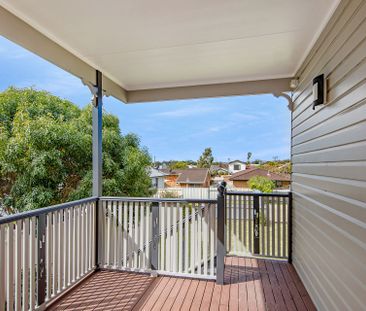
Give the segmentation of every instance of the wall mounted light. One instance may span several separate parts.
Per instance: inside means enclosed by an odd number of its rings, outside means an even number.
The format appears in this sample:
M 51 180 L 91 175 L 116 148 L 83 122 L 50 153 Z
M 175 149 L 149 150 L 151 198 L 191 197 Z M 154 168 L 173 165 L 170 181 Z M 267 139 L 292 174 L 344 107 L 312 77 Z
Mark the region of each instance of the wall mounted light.
M 321 74 L 313 79 L 313 110 L 314 110 L 316 106 L 325 104 L 326 102 L 326 82 L 324 74 Z

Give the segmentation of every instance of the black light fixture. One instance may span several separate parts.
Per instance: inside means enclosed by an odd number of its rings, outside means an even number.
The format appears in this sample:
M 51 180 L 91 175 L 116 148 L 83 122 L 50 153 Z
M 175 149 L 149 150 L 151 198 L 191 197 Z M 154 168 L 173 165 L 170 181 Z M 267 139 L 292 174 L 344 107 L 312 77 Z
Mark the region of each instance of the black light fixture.
M 324 74 L 321 74 L 313 79 L 313 110 L 314 110 L 316 106 L 321 105 L 326 103 L 326 82 Z

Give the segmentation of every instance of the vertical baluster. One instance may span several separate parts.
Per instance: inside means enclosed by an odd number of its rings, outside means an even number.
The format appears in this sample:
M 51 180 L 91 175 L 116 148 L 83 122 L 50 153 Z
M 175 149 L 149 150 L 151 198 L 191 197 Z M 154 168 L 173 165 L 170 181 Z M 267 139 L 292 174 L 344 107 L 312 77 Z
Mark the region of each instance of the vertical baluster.
M 271 248 L 272 246 L 271 256 L 275 256 L 275 235 L 276 231 L 275 222 L 275 209 L 276 197 L 272 197 L 271 199 L 270 197 L 271 205 L 271 223 L 272 237 Z
M 74 255 L 75 275 L 75 280 L 79 279 L 78 278 L 79 272 L 79 266 L 78 264 L 80 256 L 80 230 L 79 232 L 80 224 L 80 206 L 76 206 L 75 209 L 75 216 L 74 214 L 75 220 L 75 233 L 74 238 L 75 236 L 74 251 Z
M 253 204 L 252 206 L 253 200 L 253 196 L 245 196 L 246 208 L 246 209 L 248 213 L 248 227 L 247 231 L 248 235 L 248 240 L 249 250 L 250 254 L 253 254 L 252 235 L 253 231 L 252 227 L 253 223 L 253 208 L 252 210 Z
M 145 267 L 144 262 L 145 264 L 144 255 L 144 236 L 145 238 L 144 231 L 144 227 L 145 207 L 145 203 L 143 202 L 142 201 L 139 205 L 140 214 L 139 229 L 139 247 L 140 251 L 139 258 L 139 268 L 143 268 L 144 269 Z
M 116 268 L 117 266 L 117 219 L 118 221 L 117 214 L 117 202 L 113 202 L 113 216 L 112 221 L 113 227 L 112 225 L 113 231 L 113 267 Z
M 76 219 L 76 207 L 74 206 L 71 211 L 71 219 L 70 224 L 71 228 L 70 233 L 70 241 L 71 239 L 70 247 L 71 245 L 70 252 L 70 265 L 71 277 L 70 279 L 71 283 L 74 283 L 76 278 L 76 240 L 77 236 L 76 225 L 77 224 Z
M 243 211 L 243 250 L 247 256 L 249 248 L 248 247 L 247 236 L 248 238 L 247 229 L 247 210 L 246 201 L 246 197 L 245 195 L 241 195 L 240 198 L 241 204 Z
M 216 226 L 215 223 L 215 219 L 216 205 L 210 205 L 209 208 L 210 220 L 209 220 L 210 240 L 210 274 L 213 275 L 214 275 L 214 258 L 215 254 L 216 238 L 216 234 L 215 230 Z
M 65 208 L 64 215 L 64 263 L 64 267 L 63 269 L 64 273 L 63 284 L 63 288 L 66 288 L 69 282 L 69 234 L 69 212 L 70 208 L 66 209 Z
M 231 253 L 232 249 L 232 227 L 232 214 L 231 199 L 231 195 L 227 195 L 227 208 L 226 206 L 227 212 L 227 233 L 226 237 L 227 247 L 227 252 L 230 253 Z
M 278 242 L 278 254 L 281 258 L 283 255 L 282 250 L 284 238 L 284 227 L 285 225 L 283 221 L 283 208 L 281 200 L 283 198 L 279 198 L 278 203 L 278 220 L 279 232 L 280 238 Z
M 203 274 L 206 275 L 208 274 L 208 234 L 209 236 L 208 227 L 208 219 L 209 221 L 208 212 L 208 205 L 205 205 L 203 212 L 202 228 L 203 236 L 203 241 L 202 245 L 203 251 L 203 257 L 204 269 Z
M 238 248 L 238 252 L 242 253 L 243 251 L 243 240 L 242 223 L 243 219 L 242 214 L 243 210 L 241 204 L 241 196 L 239 195 L 234 196 L 236 197 L 238 212 Z
M 84 219 L 83 232 L 84 240 L 83 238 L 84 244 L 83 249 L 84 255 L 82 259 L 83 268 L 81 273 L 85 274 L 87 273 L 88 265 L 88 260 L 89 252 L 88 250 L 90 234 L 89 229 L 90 228 L 89 223 L 89 218 L 90 208 L 89 203 L 85 203 L 84 208 L 84 214 L 83 212 Z
M 165 203 L 161 203 L 160 206 L 160 210 L 161 236 L 160 248 L 161 252 L 160 261 L 159 259 L 160 270 L 165 270 L 165 224 L 166 212 Z
M 52 215 L 52 235 L 53 239 L 52 248 L 52 295 L 56 295 L 57 281 L 57 256 L 58 258 L 57 249 L 58 242 L 57 233 L 57 212 L 53 212 Z
M 263 198 L 259 196 L 259 217 L 260 235 L 260 245 L 261 245 L 259 253 L 262 255 L 264 255 L 265 249 L 265 243 L 264 245 L 265 239 L 265 232 L 264 223 L 263 219 L 265 218 L 264 213 L 264 205 Z
M 167 219 L 166 236 L 166 267 L 167 271 L 171 271 L 171 259 L 172 255 L 171 248 L 171 210 L 172 208 L 169 202 L 166 205 L 167 209 L 166 211 L 167 215 Z
M 172 208 L 173 218 L 172 223 L 173 221 L 172 228 L 173 232 L 172 233 L 172 241 L 171 245 L 172 249 L 172 259 L 173 261 L 171 266 L 173 266 L 171 268 L 173 272 L 177 272 L 178 270 L 178 266 L 177 268 L 178 262 L 178 242 L 179 244 L 177 237 L 177 215 L 179 206 L 179 202 L 178 204 L 172 204 Z
M 6 251 L 5 253 L 6 246 L 5 225 L 0 225 L 0 310 L 5 310 L 5 304 L 6 290 L 5 292 L 6 284 L 5 280 L 6 278 L 6 268 L 5 270 L 6 265 L 5 261 L 6 257 Z
M 179 258 L 178 263 L 178 270 L 181 274 L 183 271 L 183 241 L 184 237 L 183 232 L 183 220 L 184 222 L 183 215 L 183 209 L 181 205 L 181 204 L 178 203 L 179 214 L 178 219 L 179 219 L 178 222 L 179 229 L 178 230 L 178 245 L 179 243 L 178 250 L 178 254 Z
M 122 204 L 121 202 L 117 202 L 118 221 L 117 222 L 117 260 L 116 267 L 120 267 L 121 266 L 121 262 L 122 244 Z
M 189 236 L 189 214 L 189 207 L 187 203 L 185 206 L 185 229 L 184 242 L 185 252 L 184 250 L 185 255 L 184 260 L 184 270 L 187 274 L 188 273 L 189 265 L 189 247 L 190 243 Z
M 86 204 L 82 204 L 81 209 L 81 249 L 80 268 L 80 278 L 85 272 L 85 258 L 86 254 L 85 254 L 86 234 L 86 230 L 85 232 L 86 226 Z
M 74 250 L 74 208 L 72 207 L 70 207 L 69 212 L 69 254 L 68 252 L 69 258 L 69 268 L 68 275 L 69 273 L 68 280 L 69 280 L 68 285 L 70 285 L 73 281 L 73 268 L 74 270 L 73 260 L 75 255 Z
M 238 240 L 237 231 L 237 204 L 236 200 L 237 196 L 233 194 L 232 199 L 233 219 L 233 253 L 237 255 L 238 251 L 237 238 Z
M 23 236 L 23 246 L 22 253 L 23 257 L 22 261 L 23 265 L 23 274 L 22 272 L 23 278 L 22 287 L 23 291 L 22 295 L 23 299 L 23 310 L 28 310 L 29 298 L 29 244 L 29 218 L 24 219 Z M 2 309 L 0 307 L 0 310 L 4 310 Z M 1 296 L 0 299 L 1 301 Z
M 150 268 L 150 261 L 151 263 L 150 254 L 150 247 L 151 235 L 150 231 L 151 231 L 150 216 L 150 210 L 151 206 L 149 202 L 146 206 L 146 219 L 145 217 L 146 223 L 145 222 L 146 230 L 146 239 L 145 237 L 146 244 L 146 248 L 145 255 L 146 259 L 145 268 L 148 269 Z
M 98 238 L 99 238 L 98 247 L 100 247 L 102 255 L 100 259 L 101 261 L 102 267 L 106 267 L 106 251 L 107 247 L 106 242 L 107 244 L 107 237 L 106 239 L 107 234 L 106 229 L 107 231 L 106 220 L 107 222 L 106 205 L 107 204 L 105 200 L 104 200 L 99 203 L 100 204 L 98 208 L 100 208 L 99 215 L 99 219 L 96 220 L 99 221 L 99 228 L 100 228 L 99 232 L 101 232 L 101 233 Z
M 14 302 L 14 266 L 13 268 L 14 260 L 13 252 L 14 236 L 14 225 L 15 224 L 11 223 L 7 225 L 7 269 L 6 267 L 7 273 L 7 309 L 8 311 L 13 310 Z
M 197 258 L 196 262 L 197 266 L 197 272 L 198 274 L 202 274 L 202 268 L 201 270 L 202 260 L 202 210 L 204 206 L 205 205 L 199 204 L 198 203 L 197 209 L 198 207 L 197 224 L 197 231 L 198 235 L 197 242 L 197 252 L 196 250 Z
M 287 238 L 287 234 L 286 234 L 289 223 L 286 218 L 287 211 L 288 205 L 286 204 L 287 200 L 287 198 L 281 197 L 281 203 L 280 203 L 282 215 L 282 247 L 281 254 L 282 252 L 282 257 L 286 257 L 287 249 L 287 243 L 288 239 Z
M 124 202 L 123 205 L 123 222 L 124 220 L 123 227 L 123 265 L 126 269 L 127 267 L 127 253 L 128 229 L 128 207 L 126 202 Z
M 35 297 L 36 287 L 35 283 L 36 275 L 36 250 L 37 248 L 35 228 L 36 226 L 36 218 L 32 217 L 30 220 L 30 272 L 29 293 L 30 293 L 29 304 L 29 309 L 32 310 L 35 308 Z
M 78 256 L 77 257 L 77 263 L 76 261 L 77 267 L 77 279 L 79 279 L 81 275 L 82 267 L 81 268 L 82 256 L 82 223 L 82 211 L 83 205 L 79 205 L 77 208 L 78 213 L 77 216 L 77 235 L 78 237 L 77 242 L 78 247 L 77 252 Z
M 58 213 L 58 229 L 59 243 L 58 252 L 60 260 L 59 264 L 58 265 L 58 288 L 57 292 L 60 292 L 62 288 L 63 276 L 63 255 L 64 257 L 63 248 L 63 212 L 61 209 Z
M 134 248 L 134 268 L 138 268 L 138 251 L 139 233 L 139 212 L 139 208 L 140 204 L 135 202 L 133 203 L 134 209 L 134 238 L 133 242 Z
M 75 282 L 77 277 L 77 266 L 78 250 L 77 252 L 78 246 L 78 208 L 76 205 L 73 209 L 73 237 L 74 235 L 73 244 L 73 258 L 72 256 L 73 264 L 73 275 L 72 282 Z
M 132 268 L 133 262 L 133 239 L 132 241 L 133 235 L 133 208 L 132 203 L 128 202 L 129 212 L 129 229 L 128 250 L 128 254 L 129 260 L 128 258 L 129 263 L 129 267 Z
M 269 197 L 263 197 L 265 204 L 266 209 L 265 216 L 262 220 L 263 220 L 265 225 L 266 225 L 266 256 L 270 256 L 270 228 L 271 224 L 270 219 L 270 202 Z
M 46 290 L 46 299 L 49 300 L 52 296 L 52 213 L 48 213 L 46 216 Z
M 106 265 L 109 266 L 110 266 L 111 260 L 111 256 L 110 258 L 111 252 L 111 212 L 111 202 L 109 201 L 107 201 L 107 230 L 106 253 Z
M 15 267 L 14 271 L 15 275 L 15 310 L 20 310 L 21 308 L 21 258 L 22 260 L 21 253 L 21 236 L 22 222 L 23 221 L 20 220 L 16 221 L 15 238 L 16 247 L 15 250 Z
M 89 265 L 90 260 L 92 244 L 93 237 L 92 234 L 92 216 L 91 218 L 92 212 L 92 202 L 88 202 L 86 208 L 86 245 L 85 252 L 86 250 L 85 267 L 85 272 L 86 274 L 89 270 L 89 269 L 90 263 Z
M 196 238 L 196 227 L 195 204 L 192 203 L 191 220 L 191 249 L 190 253 L 191 259 L 191 274 L 195 274 L 195 268 L 196 256 L 195 252 Z
M 95 255 L 96 251 L 97 251 L 95 247 L 96 243 L 96 216 L 96 202 L 92 202 L 91 205 L 92 210 L 91 217 L 91 237 L 92 235 L 91 242 L 90 253 L 89 260 L 89 264 L 88 271 L 90 271 L 96 264 L 95 259 Z M 99 227 L 99 233 L 101 232 L 101 228 Z

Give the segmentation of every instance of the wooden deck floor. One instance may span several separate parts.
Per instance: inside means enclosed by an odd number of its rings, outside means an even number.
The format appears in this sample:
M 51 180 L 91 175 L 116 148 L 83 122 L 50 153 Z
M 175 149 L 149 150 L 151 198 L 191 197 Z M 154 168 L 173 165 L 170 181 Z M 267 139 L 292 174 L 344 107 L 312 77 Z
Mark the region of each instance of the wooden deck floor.
M 290 264 L 282 262 L 249 258 L 227 257 L 225 271 L 225 285 L 221 286 L 212 281 L 195 280 L 171 277 L 160 277 L 154 278 L 147 275 L 124 272 L 102 271 L 95 273 L 49 308 L 49 310 L 280 310 L 316 310 L 307 292 L 294 269 Z

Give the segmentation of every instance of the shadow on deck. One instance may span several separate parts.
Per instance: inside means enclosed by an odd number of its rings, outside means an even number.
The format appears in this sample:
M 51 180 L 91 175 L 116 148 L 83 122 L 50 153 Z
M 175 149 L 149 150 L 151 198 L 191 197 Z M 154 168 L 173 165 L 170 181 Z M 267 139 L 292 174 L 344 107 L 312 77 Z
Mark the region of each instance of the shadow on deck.
M 221 309 L 242 310 L 316 310 L 307 292 L 292 265 L 284 262 L 249 258 L 227 257 L 225 265 L 225 285 L 221 286 L 212 281 L 198 280 L 162 276 L 155 278 L 148 275 L 125 272 L 103 271 L 96 272 L 71 291 L 50 306 L 48 310 L 217 310 Z

